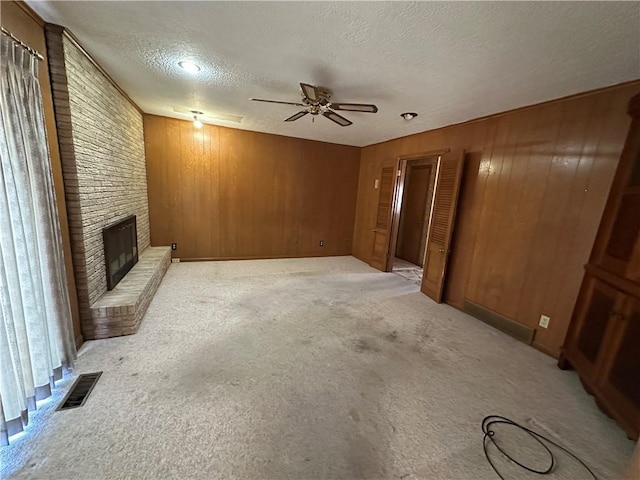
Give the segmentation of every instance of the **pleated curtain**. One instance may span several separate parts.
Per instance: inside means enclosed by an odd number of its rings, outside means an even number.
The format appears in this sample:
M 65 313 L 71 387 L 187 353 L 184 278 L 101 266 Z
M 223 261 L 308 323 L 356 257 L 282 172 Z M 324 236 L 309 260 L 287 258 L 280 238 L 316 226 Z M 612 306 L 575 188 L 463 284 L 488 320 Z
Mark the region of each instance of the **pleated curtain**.
M 3 33 L 1 37 L 0 129 L 0 444 L 7 445 L 10 436 L 23 430 L 28 422 L 28 411 L 36 409 L 36 402 L 49 396 L 56 380 L 61 378 L 64 368 L 70 368 L 76 355 L 74 343 L 61 239 L 45 130 L 41 93 L 38 77 L 38 60 Z

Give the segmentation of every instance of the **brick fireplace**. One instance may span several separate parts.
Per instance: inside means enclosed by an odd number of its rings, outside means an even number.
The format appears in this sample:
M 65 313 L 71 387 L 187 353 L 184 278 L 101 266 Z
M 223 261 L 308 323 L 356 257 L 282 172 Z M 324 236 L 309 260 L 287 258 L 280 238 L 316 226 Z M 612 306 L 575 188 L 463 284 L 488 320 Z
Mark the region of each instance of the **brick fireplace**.
M 107 281 L 102 230 L 105 226 L 130 215 L 135 215 L 137 220 L 137 242 L 140 253 L 149 247 L 150 241 L 147 187 L 142 114 L 91 58 L 70 34 L 61 27 L 48 24 L 46 34 L 57 126 L 62 163 L 73 259 L 83 333 L 86 340 L 105 335 L 97 335 L 91 309 L 107 290 Z

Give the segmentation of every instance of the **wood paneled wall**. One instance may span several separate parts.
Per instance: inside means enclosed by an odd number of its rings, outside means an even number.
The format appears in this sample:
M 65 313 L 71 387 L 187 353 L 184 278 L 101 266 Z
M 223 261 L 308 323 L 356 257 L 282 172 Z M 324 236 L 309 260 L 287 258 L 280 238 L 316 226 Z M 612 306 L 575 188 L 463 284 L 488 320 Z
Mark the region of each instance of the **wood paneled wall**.
M 557 357 L 565 336 L 582 277 L 583 265 L 587 262 L 629 124 L 626 108 L 629 99 L 640 90 L 640 81 L 607 89 L 390 141 L 362 148 L 358 199 L 354 233 L 353 254 L 366 262 L 370 259 L 377 198 L 374 181 L 379 175 L 382 162 L 403 155 L 446 148 L 453 150 L 464 149 L 467 153 L 445 295 L 447 302 L 461 309 L 465 299 L 518 322 L 537 329 L 533 346 Z M 549 329 L 537 328 L 541 313 L 551 317 Z
M 44 60 L 39 63 L 39 78 L 42 95 L 46 130 L 59 218 L 64 252 L 65 265 L 76 344 L 79 348 L 83 341 L 81 330 L 76 288 L 72 260 L 70 239 L 60 156 L 52 97 L 43 20 L 32 11 L 24 2 L 2 1 L 1 10 L 1 25 L 22 41 L 43 54 Z
M 195 129 L 192 122 L 145 114 L 144 123 L 151 235 L 151 245 L 179 244 L 173 256 L 185 259 L 261 258 L 342 255 L 351 255 L 360 155 L 359 148 L 207 125 L 200 129 Z

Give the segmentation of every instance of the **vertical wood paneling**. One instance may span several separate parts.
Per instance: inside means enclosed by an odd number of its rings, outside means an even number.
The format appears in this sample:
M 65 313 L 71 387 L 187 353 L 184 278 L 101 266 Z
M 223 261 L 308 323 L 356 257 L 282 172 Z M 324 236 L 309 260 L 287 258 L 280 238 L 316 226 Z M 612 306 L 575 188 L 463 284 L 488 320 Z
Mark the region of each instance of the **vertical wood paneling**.
M 454 238 L 446 295 L 447 302 L 460 307 L 465 298 L 508 318 L 537 329 L 534 345 L 547 353 L 557 356 L 565 335 L 582 276 L 582 266 L 587 262 L 629 124 L 625 103 L 640 90 L 640 81 L 604 90 L 394 140 L 362 148 L 353 250 L 357 257 L 369 263 L 376 210 L 374 182 L 384 161 L 419 152 L 448 148 L 452 150 L 463 149 L 468 152 L 464 177 Z M 538 329 L 540 314 L 548 314 L 552 320 L 548 329 Z
M 165 180 L 167 176 L 165 171 L 166 165 L 166 152 L 163 146 L 161 139 L 157 138 L 145 142 L 145 158 L 148 166 L 150 157 L 154 162 L 156 167 L 151 169 L 147 168 L 147 183 L 152 182 L 159 187 L 147 192 L 149 201 L 157 206 L 154 210 L 149 212 L 150 225 L 152 222 L 158 226 L 155 230 L 150 230 L 150 238 L 151 244 L 157 245 L 157 239 L 166 236 L 166 232 L 169 228 L 168 222 L 164 221 L 167 217 L 168 209 L 168 198 L 158 193 L 165 191 Z M 161 124 L 155 128 L 162 128 L 163 121 L 162 117 L 153 117 L 145 121 L 145 127 L 151 123 Z
M 235 209 L 236 205 L 232 205 L 224 200 L 237 197 L 237 190 L 238 180 L 234 175 L 234 165 L 235 159 L 234 148 L 236 144 L 233 140 L 233 131 L 229 129 L 220 130 L 219 162 L 220 172 L 218 188 L 220 193 L 219 212 L 219 218 L 220 232 L 225 232 L 220 234 L 219 240 L 220 246 L 220 256 L 223 257 L 231 256 L 231 253 L 236 249 L 237 237 L 237 230 L 232 222 L 236 215 Z M 157 133 L 145 130 L 145 134 L 149 137 L 152 137 Z M 171 188 L 178 190 L 182 188 L 181 184 L 176 184 Z M 212 130 L 205 126 L 208 130 Z
M 181 254 L 187 257 L 192 257 L 196 249 L 199 226 L 200 214 L 196 199 L 198 192 L 195 187 L 196 183 L 196 163 L 194 147 L 194 137 L 201 135 L 201 130 L 196 129 L 188 123 L 184 122 L 179 124 L 179 135 L 181 147 L 179 151 L 180 159 L 180 168 L 181 182 L 184 187 L 181 191 L 181 201 L 174 204 L 176 208 L 182 209 L 183 212 L 188 211 L 191 215 L 181 215 L 182 229 L 185 238 L 192 240 L 180 243 Z
M 483 298 L 493 290 L 498 290 L 501 286 L 496 284 L 496 280 L 491 274 L 492 265 L 484 255 L 493 251 L 496 234 L 498 217 L 493 213 L 499 208 L 498 197 L 504 157 L 503 147 L 507 142 L 510 126 L 504 119 L 499 119 L 494 139 L 495 150 L 492 146 L 485 172 L 486 177 L 484 194 L 481 206 L 479 222 L 481 226 L 490 225 L 495 226 L 490 230 L 482 231 L 482 235 L 477 236 L 473 252 L 468 288 L 465 297 L 471 299 Z
M 594 216 L 600 219 L 604 206 L 601 199 L 607 197 L 614 173 L 610 166 L 613 162 L 616 166 L 621 153 L 612 149 L 612 145 L 616 145 L 624 142 L 628 125 L 624 118 L 618 117 L 615 113 L 626 110 L 628 102 L 626 92 L 618 90 L 609 92 L 595 99 L 585 142 L 582 146 L 579 168 L 584 174 L 576 176 L 565 227 L 565 236 L 571 235 L 570 240 L 565 243 L 565 250 L 562 255 L 565 260 L 565 267 L 562 278 L 558 283 L 554 295 L 549 295 L 546 309 L 552 318 L 570 318 L 575 303 L 572 293 L 579 289 L 583 273 L 583 267 L 590 252 L 598 225 L 589 220 Z M 568 324 L 562 323 L 548 329 L 539 329 L 534 344 L 561 344 L 567 332 Z
M 524 268 L 519 279 L 520 292 L 515 299 L 518 303 L 516 317 L 512 317 L 524 324 L 534 326 L 535 320 L 527 317 L 529 313 L 538 311 L 532 306 L 536 296 L 545 288 L 545 284 L 540 280 L 545 278 L 548 266 L 547 261 L 547 251 L 539 247 L 540 238 L 544 239 L 544 217 L 552 213 L 544 209 L 547 190 L 547 182 L 551 171 L 554 147 L 559 137 L 565 107 L 563 103 L 556 103 L 541 109 L 541 121 L 538 127 L 539 136 L 536 137 L 529 160 L 530 165 L 527 178 L 528 189 L 524 198 L 527 207 L 524 211 L 529 217 L 523 217 L 523 221 L 529 222 L 532 227 L 525 238 L 526 242 L 521 251 L 520 259 Z
M 540 182 L 547 178 L 551 162 L 546 152 L 549 148 L 549 137 L 556 136 L 558 128 L 556 124 L 560 117 L 561 109 L 552 107 L 537 109 L 529 115 L 530 121 L 526 125 L 526 137 L 523 138 L 522 149 L 517 152 L 518 163 L 524 167 L 523 181 L 514 192 L 518 199 L 511 218 L 514 227 L 512 231 L 507 224 L 506 231 L 512 243 L 509 249 L 509 253 L 505 256 L 510 274 L 508 282 L 508 292 L 505 296 L 504 315 L 527 324 L 527 320 L 519 318 L 518 304 L 524 294 L 523 287 L 529 268 L 530 250 L 536 234 L 537 224 L 531 220 L 539 217 L 545 190 Z M 508 202 L 512 197 L 507 197 Z
M 282 183 L 280 196 L 282 200 L 283 210 L 282 234 L 285 247 L 288 251 L 298 251 L 301 239 L 302 224 L 301 220 L 303 212 L 300 207 L 304 200 L 305 196 L 300 179 L 303 172 L 301 156 L 304 145 L 304 141 L 291 139 L 287 144 L 281 146 L 286 151 L 281 157 L 284 163 L 281 170 L 278 170 Z
M 445 288 L 444 297 L 446 302 L 462 309 L 465 296 L 465 287 L 468 281 L 473 253 L 480 216 L 480 209 L 484 196 L 489 161 L 490 157 L 487 152 L 494 139 L 497 126 L 497 120 L 483 123 L 480 128 L 475 128 L 470 124 L 471 131 L 467 134 L 471 140 L 465 157 L 458 209 L 453 234 L 449 265 L 449 277 L 460 279 L 456 282 L 445 282 Z
M 593 97 L 587 96 L 563 104 L 562 118 L 555 143 L 550 154 L 551 162 L 544 186 L 544 194 L 540 202 L 540 211 L 536 224 L 535 236 L 530 248 L 529 261 L 527 266 L 525 287 L 522 292 L 519 308 L 518 320 L 533 327 L 537 326 L 541 314 L 549 315 L 548 309 L 552 301 L 549 297 L 555 294 L 549 289 L 549 285 L 556 285 L 567 267 L 565 258 L 559 258 L 557 253 L 564 243 L 570 242 L 571 238 L 564 230 L 564 224 L 567 220 L 565 214 L 569 206 L 571 188 L 576 177 L 581 174 L 577 170 L 578 161 L 576 154 L 580 144 L 585 141 L 587 121 Z M 577 290 L 574 294 L 574 302 L 577 295 Z M 556 327 L 554 321 L 550 327 Z M 611 167 L 615 169 L 615 161 Z M 554 349 L 560 349 L 559 344 Z M 585 263 L 588 256 L 586 252 Z
M 145 114 L 145 137 L 152 245 L 178 244 L 178 249 L 173 255 L 182 259 L 225 258 L 255 258 L 301 256 L 346 255 L 351 254 L 359 165 L 359 148 L 324 143 L 207 125 L 196 130 L 191 122 Z
M 583 211 L 582 207 L 594 159 L 593 155 L 600 136 L 601 121 L 607 116 L 607 109 L 602 107 L 610 102 L 610 95 L 589 98 L 589 102 L 583 106 L 583 121 L 574 124 L 574 128 L 578 127 L 583 129 L 582 134 L 569 143 L 564 154 L 565 161 L 574 166 L 571 186 L 567 185 L 565 193 L 566 203 L 566 208 L 560 210 L 558 216 L 558 237 L 563 240 L 556 245 L 551 256 L 552 265 L 564 261 L 564 269 L 548 281 L 544 295 L 544 314 L 554 318 L 565 315 L 571 312 L 559 312 L 557 308 L 561 298 L 566 297 L 567 286 L 572 284 L 572 279 L 581 275 L 585 252 L 590 249 L 592 245 L 578 245 L 585 240 L 576 236 L 576 229 L 581 220 Z M 550 330 L 541 328 L 534 341 L 545 344 L 545 337 L 551 337 L 552 332 L 559 332 L 558 328 Z M 579 289 L 579 281 L 572 286 Z
M 218 160 L 217 155 L 217 148 L 213 157 L 211 147 L 212 140 L 211 136 L 206 133 L 205 129 L 201 129 L 198 134 L 194 136 L 194 146 L 196 158 L 196 178 L 199 179 L 200 186 L 197 190 L 196 200 L 197 204 L 197 212 L 196 217 L 211 220 L 202 225 L 202 233 L 198 235 L 195 240 L 195 244 L 196 251 L 212 250 L 212 231 L 214 223 L 214 211 L 212 199 L 212 185 L 214 178 L 212 165 L 217 165 Z
M 161 147 L 166 148 L 165 165 L 161 165 L 166 174 L 165 191 L 157 193 L 167 195 L 168 209 L 166 214 L 161 220 L 161 222 L 167 222 L 169 226 L 168 232 L 175 233 L 168 242 L 164 243 L 164 236 L 158 239 L 160 243 L 155 245 L 166 245 L 176 242 L 181 248 L 184 243 L 185 238 L 184 234 L 182 212 L 182 190 L 176 190 L 171 187 L 174 182 L 181 184 L 182 179 L 181 166 L 181 154 L 178 146 L 170 142 Z M 164 130 L 165 142 L 169 139 L 174 138 L 180 138 L 180 124 L 166 122 L 164 118 L 163 123 L 166 129 Z M 149 164 L 147 158 L 147 170 L 149 170 Z M 151 190 L 148 183 L 148 191 Z M 146 127 L 145 129 L 145 139 L 146 137 Z
M 505 158 L 509 166 L 509 177 L 503 175 L 502 190 L 498 202 L 504 208 L 503 214 L 496 219 L 498 233 L 491 257 L 489 267 L 492 277 L 500 279 L 500 286 L 485 295 L 484 305 L 494 311 L 500 304 L 505 316 L 513 318 L 517 315 L 517 301 L 521 286 L 519 282 L 525 268 L 526 260 L 523 254 L 527 248 L 526 238 L 532 226 L 524 214 L 529 203 L 523 202 L 523 198 L 531 181 L 528 177 L 529 157 L 537 120 L 537 111 L 530 114 L 519 114 L 511 129 L 512 135 L 505 149 Z

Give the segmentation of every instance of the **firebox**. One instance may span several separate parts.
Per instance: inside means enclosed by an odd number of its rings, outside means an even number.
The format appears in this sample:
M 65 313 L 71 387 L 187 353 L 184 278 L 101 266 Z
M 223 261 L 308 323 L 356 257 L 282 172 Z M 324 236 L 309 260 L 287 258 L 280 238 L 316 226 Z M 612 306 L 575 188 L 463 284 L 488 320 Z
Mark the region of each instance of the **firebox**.
M 112 290 L 126 274 L 138 261 L 137 231 L 136 216 L 132 215 L 103 228 L 103 238 L 106 270 L 107 284 L 108 290 Z

